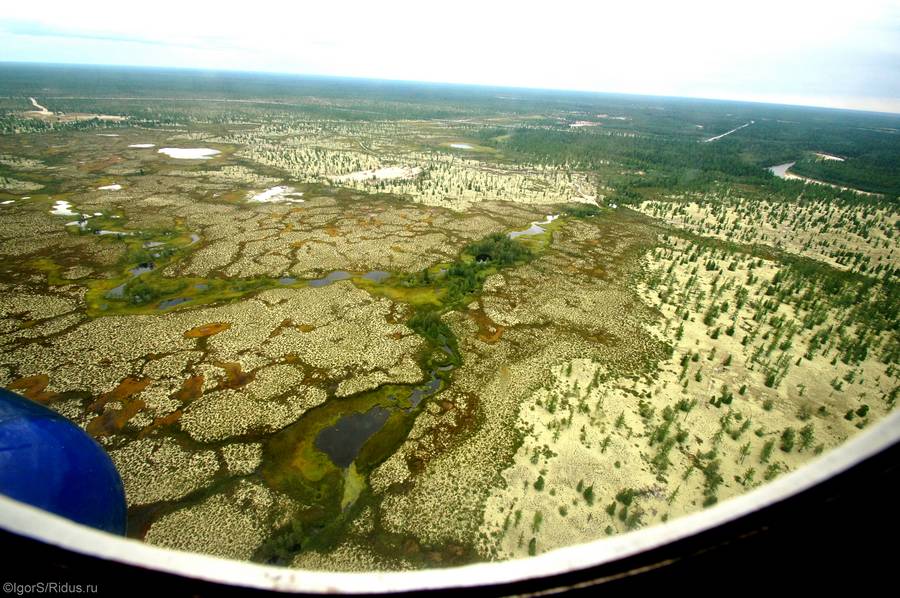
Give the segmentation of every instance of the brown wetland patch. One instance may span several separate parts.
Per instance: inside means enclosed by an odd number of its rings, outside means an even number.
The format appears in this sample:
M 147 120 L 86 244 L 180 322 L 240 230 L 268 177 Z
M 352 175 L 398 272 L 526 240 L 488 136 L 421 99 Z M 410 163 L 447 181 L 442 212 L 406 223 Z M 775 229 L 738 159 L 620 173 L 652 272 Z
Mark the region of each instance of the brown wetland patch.
M 215 322 L 194 327 L 184 333 L 185 338 L 206 338 L 220 333 L 231 328 L 231 323 L 227 322 Z
M 44 404 L 48 403 L 58 394 L 45 390 L 49 383 L 49 377 L 45 374 L 43 374 L 20 378 L 14 381 L 7 387 L 11 390 L 18 390 L 26 397 L 34 401 Z
M 151 380 L 148 378 L 142 378 L 126 377 L 111 391 L 101 394 L 89 407 L 89 411 L 100 411 L 109 401 L 123 401 L 140 392 L 150 384 Z

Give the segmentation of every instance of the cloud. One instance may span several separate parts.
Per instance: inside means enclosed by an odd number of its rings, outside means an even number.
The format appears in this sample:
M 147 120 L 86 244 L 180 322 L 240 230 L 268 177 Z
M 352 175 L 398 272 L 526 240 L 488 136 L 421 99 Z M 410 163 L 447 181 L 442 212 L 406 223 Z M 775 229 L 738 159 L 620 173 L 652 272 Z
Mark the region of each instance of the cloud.
M 852 3 L 762 0 L 750 4 L 725 0 L 686 0 L 666 3 L 638 0 L 616 3 L 588 3 L 566 0 L 549 2 L 457 0 L 450 5 L 407 1 L 376 2 L 298 3 L 264 0 L 239 5 L 198 0 L 158 0 L 131 14 L 114 0 L 45 1 L 39 14 L 30 3 L 11 3 L 0 17 L 0 54 L 7 60 L 34 60 L 233 69 L 671 95 L 728 97 L 757 95 L 813 98 L 892 98 L 900 96 L 900 5 L 889 0 L 856 0 Z
M 9 34 L 25 36 L 54 37 L 63 38 L 117 41 L 133 43 L 149 43 L 156 44 L 167 43 L 160 40 L 143 39 L 130 36 L 125 36 L 102 33 L 68 30 L 53 27 L 37 22 L 20 21 L 4 23 L 3 27 L 4 31 Z

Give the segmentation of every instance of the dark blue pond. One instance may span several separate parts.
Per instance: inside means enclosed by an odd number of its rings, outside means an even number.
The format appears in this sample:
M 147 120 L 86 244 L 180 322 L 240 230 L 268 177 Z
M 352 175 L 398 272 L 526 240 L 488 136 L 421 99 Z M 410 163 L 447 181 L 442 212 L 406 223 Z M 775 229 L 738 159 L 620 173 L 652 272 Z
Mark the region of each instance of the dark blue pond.
M 332 426 L 322 429 L 315 440 L 315 447 L 329 456 L 338 467 L 345 468 L 350 466 L 356 458 L 361 448 L 370 437 L 380 430 L 389 417 L 390 411 L 377 405 L 364 413 L 352 413 L 341 418 Z
M 310 280 L 309 285 L 313 287 L 322 287 L 337 281 L 344 280 L 351 278 L 351 274 L 345 271 L 336 271 L 330 273 L 323 278 Z

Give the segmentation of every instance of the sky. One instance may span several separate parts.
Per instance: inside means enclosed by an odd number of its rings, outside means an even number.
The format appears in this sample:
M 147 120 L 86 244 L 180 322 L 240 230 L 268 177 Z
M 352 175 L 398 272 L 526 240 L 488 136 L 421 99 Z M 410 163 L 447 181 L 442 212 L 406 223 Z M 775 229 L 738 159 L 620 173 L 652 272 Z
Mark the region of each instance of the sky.
M 195 0 L 153 0 L 139 3 L 116 0 L 5 2 L 0 9 L 0 61 L 131 65 L 273 72 L 728 99 L 900 112 L 900 0 L 747 0 L 743 1 L 549 0 L 540 2 L 491 0 L 409 1 L 327 1 L 253 0 L 234 2 Z

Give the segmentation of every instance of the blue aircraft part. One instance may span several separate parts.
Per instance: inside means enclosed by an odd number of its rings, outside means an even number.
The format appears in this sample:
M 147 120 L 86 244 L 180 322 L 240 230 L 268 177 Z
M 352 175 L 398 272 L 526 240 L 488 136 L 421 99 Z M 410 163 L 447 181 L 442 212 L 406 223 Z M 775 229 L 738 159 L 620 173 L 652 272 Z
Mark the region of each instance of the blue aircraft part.
M 126 502 L 121 478 L 105 450 L 78 426 L 51 410 L 10 391 L 0 388 L 0 492 L 12 498 L 86 525 L 113 533 L 124 535 L 126 528 Z

